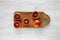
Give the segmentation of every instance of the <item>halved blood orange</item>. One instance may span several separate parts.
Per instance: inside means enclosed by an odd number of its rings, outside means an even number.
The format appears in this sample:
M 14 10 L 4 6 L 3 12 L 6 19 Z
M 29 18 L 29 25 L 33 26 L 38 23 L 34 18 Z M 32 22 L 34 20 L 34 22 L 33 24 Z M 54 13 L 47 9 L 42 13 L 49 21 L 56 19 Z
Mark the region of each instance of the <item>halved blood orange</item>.
M 39 12 L 35 11 L 32 13 L 32 16 L 35 20 L 38 16 L 38 13 Z
M 29 19 L 25 18 L 24 20 L 24 24 L 29 24 Z
M 16 19 L 20 19 L 21 16 L 19 14 L 15 14 L 14 17 Z
M 17 20 L 14 24 L 15 29 L 16 28 L 19 28 L 20 26 L 20 22 L 18 21 Z

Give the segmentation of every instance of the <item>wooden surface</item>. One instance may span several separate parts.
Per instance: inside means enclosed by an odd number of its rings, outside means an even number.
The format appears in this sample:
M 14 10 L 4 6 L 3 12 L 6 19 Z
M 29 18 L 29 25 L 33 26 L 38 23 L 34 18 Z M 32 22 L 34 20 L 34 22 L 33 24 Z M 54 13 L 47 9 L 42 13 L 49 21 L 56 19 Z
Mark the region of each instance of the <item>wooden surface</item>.
M 21 17 L 19 20 L 21 20 L 19 22 L 21 22 L 21 28 L 33 28 L 34 26 L 33 27 L 33 22 L 34 20 L 32 16 L 33 12 L 24 12 L 16 11 L 14 14 L 15 17 L 15 14 L 18 14 L 19 13 Z M 41 27 L 47 26 L 50 22 L 50 17 L 46 14 L 43 12 L 38 12 L 38 20 L 42 21 L 41 22 L 40 28 Z M 29 24 L 24 24 L 23 20 L 24 22 L 24 18 L 30 19 L 29 20 Z M 16 19 L 14 18 L 14 22 L 16 22 L 16 20 L 19 21 Z

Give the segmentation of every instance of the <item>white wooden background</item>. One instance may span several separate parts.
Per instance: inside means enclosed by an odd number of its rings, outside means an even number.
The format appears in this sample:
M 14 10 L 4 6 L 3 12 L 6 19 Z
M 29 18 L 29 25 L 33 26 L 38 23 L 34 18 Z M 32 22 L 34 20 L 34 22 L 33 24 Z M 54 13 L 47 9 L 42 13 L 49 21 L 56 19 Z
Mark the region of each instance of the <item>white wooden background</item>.
M 0 40 L 60 40 L 60 0 L 0 0 Z M 26 28 L 24 29 L 25 28 L 16 29 L 14 28 L 13 23 L 13 17 L 14 11 L 35 11 L 33 10 L 43 11 L 50 16 L 51 20 L 50 24 L 44 28 L 37 28 L 33 29 L 35 28 L 31 28 L 29 29 L 30 28 Z

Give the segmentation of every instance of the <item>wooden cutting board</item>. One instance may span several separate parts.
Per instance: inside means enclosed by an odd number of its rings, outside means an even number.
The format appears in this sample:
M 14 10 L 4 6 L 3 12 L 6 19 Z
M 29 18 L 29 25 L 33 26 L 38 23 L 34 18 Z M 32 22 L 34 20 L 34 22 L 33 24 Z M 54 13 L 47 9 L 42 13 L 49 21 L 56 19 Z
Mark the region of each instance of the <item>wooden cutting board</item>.
M 17 11 L 15 12 L 14 13 L 14 27 L 17 28 L 41 28 L 47 26 L 50 22 L 50 17 L 46 14 L 43 12 L 33 11 L 35 12 L 23 12 Z

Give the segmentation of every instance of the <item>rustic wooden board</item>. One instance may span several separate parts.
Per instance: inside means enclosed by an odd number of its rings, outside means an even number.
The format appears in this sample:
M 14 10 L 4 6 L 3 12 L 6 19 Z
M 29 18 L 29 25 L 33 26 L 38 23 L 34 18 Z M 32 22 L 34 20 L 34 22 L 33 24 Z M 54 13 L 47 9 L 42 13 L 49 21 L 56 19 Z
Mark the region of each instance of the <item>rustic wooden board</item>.
M 40 28 L 45 26 L 48 25 L 50 23 L 50 17 L 48 15 L 43 12 L 37 12 L 37 11 L 34 11 L 34 12 L 20 12 L 20 11 L 16 11 L 16 12 L 14 12 L 14 26 L 15 28 Z M 34 25 L 35 24 L 35 20 L 39 20 L 40 21 L 40 24 L 39 27 L 37 25 Z M 37 12 L 38 13 L 38 16 L 37 17 L 32 17 L 32 16 L 34 12 Z M 25 19 L 29 19 L 29 23 L 27 24 L 24 23 L 24 21 Z M 20 25 L 17 27 L 15 26 L 16 24 L 15 24 L 17 21 Z M 15 18 L 16 17 L 16 14 L 20 15 L 19 17 L 21 18 L 18 18 L 17 19 Z M 18 16 L 17 16 L 18 17 Z M 18 24 L 17 25 L 18 25 Z

